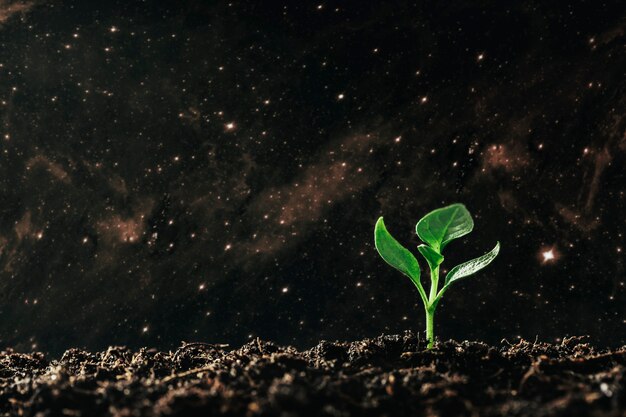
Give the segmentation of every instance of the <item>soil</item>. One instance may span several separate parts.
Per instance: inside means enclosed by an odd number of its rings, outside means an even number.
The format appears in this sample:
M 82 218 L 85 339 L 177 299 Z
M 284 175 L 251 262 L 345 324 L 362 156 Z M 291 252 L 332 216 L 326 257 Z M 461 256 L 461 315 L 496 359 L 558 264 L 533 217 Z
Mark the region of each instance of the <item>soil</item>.
M 300 416 L 577 416 L 626 416 L 626 347 L 612 351 L 595 349 L 582 338 L 568 338 L 558 345 L 523 341 L 512 344 L 505 341 L 495 347 L 476 342 L 439 342 L 432 351 L 425 350 L 424 340 L 408 332 L 402 335 L 387 335 L 350 343 L 322 342 L 310 350 L 302 351 L 259 340 L 255 340 L 237 349 L 204 343 L 186 343 L 174 352 L 161 352 L 151 349 L 132 350 L 122 347 L 111 347 L 104 352 L 92 353 L 77 349 L 68 350 L 60 360 L 49 360 L 41 353 L 24 354 L 8 351 L 0 352 L 0 415 L 5 416 Z

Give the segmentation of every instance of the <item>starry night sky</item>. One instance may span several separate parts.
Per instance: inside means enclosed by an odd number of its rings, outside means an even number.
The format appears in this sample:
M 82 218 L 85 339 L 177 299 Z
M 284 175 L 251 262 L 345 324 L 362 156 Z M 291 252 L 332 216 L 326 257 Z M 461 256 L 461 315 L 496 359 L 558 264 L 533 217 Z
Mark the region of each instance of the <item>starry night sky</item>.
M 385 264 L 373 248 L 373 224 L 382 214 L 392 235 L 416 252 L 415 222 L 429 210 L 458 201 L 467 205 L 477 223 L 474 233 L 449 245 L 444 269 L 489 250 L 500 239 L 501 255 L 486 270 L 457 284 L 446 295 L 437 312 L 436 331 L 439 337 L 499 342 L 502 338 L 554 341 L 563 336 L 589 334 L 596 345 L 626 344 L 625 230 L 626 150 L 626 6 L 621 2 L 514 2 L 304 1 L 0 1 L 0 9 L 0 346 L 57 353 L 74 346 L 98 349 L 114 344 L 172 349 L 182 340 L 240 344 L 255 336 L 306 348 L 325 338 L 347 340 L 412 329 L 422 331 L 424 322 L 420 298 L 409 280 Z

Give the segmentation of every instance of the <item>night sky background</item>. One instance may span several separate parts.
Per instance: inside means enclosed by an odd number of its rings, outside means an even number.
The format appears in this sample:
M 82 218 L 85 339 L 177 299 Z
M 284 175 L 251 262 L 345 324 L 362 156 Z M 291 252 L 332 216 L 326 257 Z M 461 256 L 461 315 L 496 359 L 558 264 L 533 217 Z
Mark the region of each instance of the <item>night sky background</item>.
M 373 225 L 382 214 L 392 235 L 416 252 L 415 222 L 429 210 L 455 202 L 465 203 L 475 218 L 475 232 L 449 245 L 444 269 L 488 251 L 500 239 L 503 250 L 488 268 L 454 286 L 446 295 L 435 318 L 438 337 L 499 342 L 502 338 L 553 341 L 568 335 L 590 335 L 594 344 L 614 346 L 626 343 L 625 231 L 626 149 L 626 6 L 622 1 L 552 2 L 456 1 L 452 2 L 352 1 L 29 1 L 0 0 L 0 346 L 60 353 L 73 346 L 101 349 L 111 344 L 171 349 L 183 341 L 241 344 L 256 336 L 306 349 L 322 339 L 350 340 L 425 327 L 421 300 L 410 281 L 381 261 L 373 246 Z

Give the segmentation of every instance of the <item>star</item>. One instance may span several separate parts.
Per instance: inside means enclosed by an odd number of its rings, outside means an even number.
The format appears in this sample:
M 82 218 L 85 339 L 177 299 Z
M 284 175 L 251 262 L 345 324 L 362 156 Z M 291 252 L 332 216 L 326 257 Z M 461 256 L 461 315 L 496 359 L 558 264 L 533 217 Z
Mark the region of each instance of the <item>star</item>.
M 543 252 L 542 253 L 542 254 L 544 262 L 547 262 L 555 259 L 554 251 L 551 249 Z
M 539 258 L 542 264 L 554 263 L 554 262 L 558 261 L 560 257 L 560 254 L 554 245 L 550 247 L 546 247 L 540 250 L 539 254 Z

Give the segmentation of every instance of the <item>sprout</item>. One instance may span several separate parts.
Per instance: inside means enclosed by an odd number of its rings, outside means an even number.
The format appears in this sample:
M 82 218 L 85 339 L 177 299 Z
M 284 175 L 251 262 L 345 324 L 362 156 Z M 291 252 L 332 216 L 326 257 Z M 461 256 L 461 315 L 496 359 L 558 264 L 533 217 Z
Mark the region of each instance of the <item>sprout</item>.
M 434 341 L 434 314 L 439 302 L 447 290 L 453 283 L 482 269 L 492 262 L 499 253 L 500 246 L 498 241 L 491 251 L 479 257 L 457 265 L 447 273 L 443 286 L 439 290 L 439 270 L 444 258 L 442 251 L 453 240 L 466 235 L 472 231 L 474 225 L 471 215 L 465 206 L 461 204 L 455 204 L 437 209 L 424 216 L 416 225 L 417 236 L 425 243 L 418 246 L 418 250 L 429 265 L 431 282 L 429 294 L 427 295 L 421 283 L 420 276 L 420 268 L 417 260 L 413 254 L 399 243 L 387 230 L 382 217 L 376 223 L 374 236 L 376 248 L 383 259 L 390 265 L 409 277 L 416 287 L 424 305 L 426 316 L 426 335 L 429 349 L 433 347 Z

